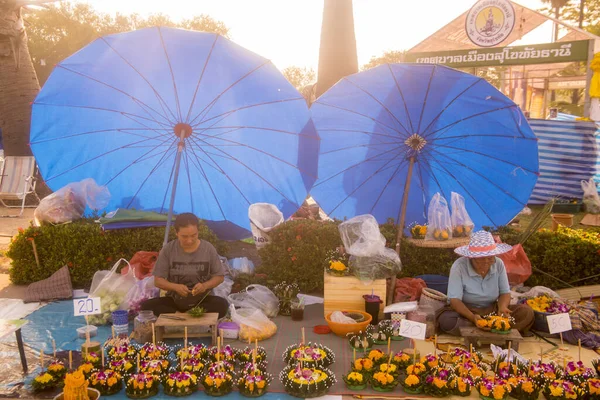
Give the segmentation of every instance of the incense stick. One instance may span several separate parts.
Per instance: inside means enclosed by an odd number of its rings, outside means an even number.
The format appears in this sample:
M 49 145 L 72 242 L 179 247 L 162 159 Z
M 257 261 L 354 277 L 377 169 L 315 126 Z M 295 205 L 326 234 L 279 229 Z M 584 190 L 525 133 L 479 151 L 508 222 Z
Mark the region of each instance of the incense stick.
M 53 358 L 56 359 L 56 344 L 54 339 L 52 340 L 53 352 Z
M 156 343 L 155 330 L 155 325 L 156 324 L 152 323 L 152 340 L 154 347 L 156 347 Z
M 69 370 L 72 370 L 72 351 L 69 351 Z

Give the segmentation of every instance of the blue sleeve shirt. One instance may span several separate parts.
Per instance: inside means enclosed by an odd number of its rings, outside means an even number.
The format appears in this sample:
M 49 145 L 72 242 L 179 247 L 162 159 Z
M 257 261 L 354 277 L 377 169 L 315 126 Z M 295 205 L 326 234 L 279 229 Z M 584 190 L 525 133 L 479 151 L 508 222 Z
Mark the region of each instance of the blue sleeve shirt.
M 510 293 L 510 289 L 506 269 L 502 260 L 496 257 L 494 262 L 485 278 L 484 278 L 475 271 L 467 257 L 461 257 L 454 262 L 451 268 L 449 279 L 448 294 L 449 299 L 458 299 L 463 301 L 467 307 L 478 308 L 485 308 L 495 303 L 500 295 Z

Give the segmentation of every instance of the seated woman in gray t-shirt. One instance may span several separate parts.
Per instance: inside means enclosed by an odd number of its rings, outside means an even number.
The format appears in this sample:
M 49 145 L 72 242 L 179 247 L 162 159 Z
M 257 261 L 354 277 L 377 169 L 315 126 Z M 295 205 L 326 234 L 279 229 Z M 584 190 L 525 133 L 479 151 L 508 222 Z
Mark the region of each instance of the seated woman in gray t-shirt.
M 148 300 L 141 305 L 142 310 L 152 310 L 157 316 L 163 313 L 185 312 L 197 305 L 201 305 L 208 313 L 218 313 L 220 319 L 226 315 L 228 308 L 228 303 L 226 299 L 210 294 L 212 289 L 222 283 L 226 272 L 221 263 L 216 249 L 207 241 L 199 239 L 198 234 L 199 220 L 193 213 L 185 213 L 177 216 L 174 223 L 177 239 L 170 242 L 161 250 L 153 271 L 156 287 L 167 291 L 167 296 Z

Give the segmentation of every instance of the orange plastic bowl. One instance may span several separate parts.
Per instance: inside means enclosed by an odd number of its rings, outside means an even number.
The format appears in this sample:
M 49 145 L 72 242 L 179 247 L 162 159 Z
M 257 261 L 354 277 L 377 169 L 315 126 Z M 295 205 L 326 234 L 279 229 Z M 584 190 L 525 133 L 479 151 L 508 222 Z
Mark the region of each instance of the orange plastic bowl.
M 335 334 L 339 336 L 344 337 L 349 333 L 357 333 L 360 331 L 365 331 L 366 328 L 372 320 L 372 316 L 364 311 L 354 310 L 339 310 L 343 312 L 348 312 L 361 314 L 365 317 L 364 321 L 352 324 L 344 324 L 333 322 L 330 318 L 332 313 L 328 313 L 325 318 L 329 327 Z

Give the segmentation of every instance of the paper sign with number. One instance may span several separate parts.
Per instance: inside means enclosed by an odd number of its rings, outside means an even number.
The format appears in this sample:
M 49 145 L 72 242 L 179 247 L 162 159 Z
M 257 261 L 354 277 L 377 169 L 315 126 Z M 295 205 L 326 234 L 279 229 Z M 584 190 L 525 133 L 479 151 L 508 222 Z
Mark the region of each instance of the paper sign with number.
M 77 299 L 73 300 L 74 306 L 74 316 L 80 316 L 93 315 L 102 313 L 101 306 L 101 299 L 98 297 L 90 297 L 86 298 Z
M 426 330 L 426 324 L 421 323 L 404 319 L 401 322 L 400 335 L 404 337 L 421 340 L 425 340 Z
M 572 327 L 570 317 L 568 313 L 563 313 L 559 314 L 551 315 L 547 316 L 547 320 L 549 328 L 549 333 L 553 334 L 560 333 L 572 330 Z

